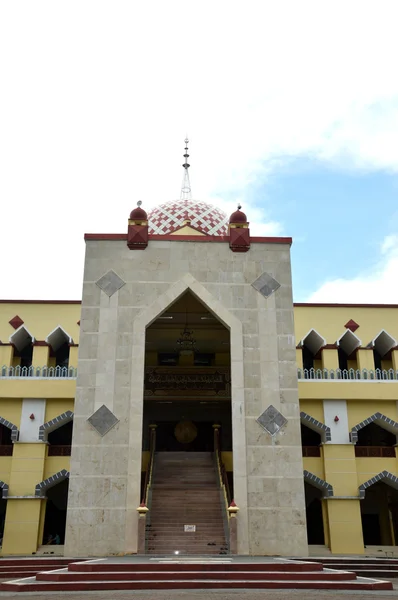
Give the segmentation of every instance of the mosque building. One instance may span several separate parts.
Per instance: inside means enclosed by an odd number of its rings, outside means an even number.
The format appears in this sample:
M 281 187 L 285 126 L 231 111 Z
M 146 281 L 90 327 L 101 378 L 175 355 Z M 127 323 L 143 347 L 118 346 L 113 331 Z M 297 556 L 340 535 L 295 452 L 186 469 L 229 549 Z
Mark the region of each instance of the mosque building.
M 393 552 L 398 540 L 398 468 L 396 450 L 398 427 L 398 305 L 293 304 L 290 255 L 291 237 L 252 237 L 249 219 L 240 206 L 231 216 L 204 202 L 191 200 L 186 146 L 181 200 L 163 203 L 147 213 L 140 202 L 131 212 L 123 234 L 87 234 L 82 301 L 0 301 L 0 529 L 2 555 L 27 555 L 51 552 L 79 557 L 136 554 L 221 554 L 299 556 L 333 554 L 373 554 L 385 549 Z

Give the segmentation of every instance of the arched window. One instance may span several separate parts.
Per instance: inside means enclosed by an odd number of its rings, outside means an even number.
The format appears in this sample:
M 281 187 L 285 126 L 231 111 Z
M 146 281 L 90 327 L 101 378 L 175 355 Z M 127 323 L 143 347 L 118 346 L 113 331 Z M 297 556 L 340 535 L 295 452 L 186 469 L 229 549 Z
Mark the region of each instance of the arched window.
M 358 366 L 357 363 L 356 353 L 357 349 L 361 346 L 361 341 L 351 330 L 347 329 L 341 337 L 337 340 L 336 344 L 338 348 L 339 367 L 342 371 L 352 369 L 356 370 Z
M 304 370 L 309 371 L 312 369 L 321 368 L 321 364 L 317 365 L 316 363 L 317 355 L 321 348 L 326 345 L 326 341 L 315 329 L 311 329 L 302 339 L 298 345 L 302 348 L 303 368 Z
M 51 348 L 50 356 L 55 360 L 55 367 L 69 367 L 69 361 L 70 345 L 73 341 L 70 335 L 60 326 L 55 329 L 47 336 L 46 341 L 50 346 Z
M 14 353 L 13 366 L 20 366 L 21 368 L 29 368 L 32 364 L 34 338 L 23 324 L 10 336 L 9 340 L 14 349 Z

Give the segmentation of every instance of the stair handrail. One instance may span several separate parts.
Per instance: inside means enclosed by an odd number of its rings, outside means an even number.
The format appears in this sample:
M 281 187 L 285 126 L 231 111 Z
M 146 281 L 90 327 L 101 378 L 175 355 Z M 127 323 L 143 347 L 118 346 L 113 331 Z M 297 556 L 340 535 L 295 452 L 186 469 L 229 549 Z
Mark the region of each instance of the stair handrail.
M 156 431 L 157 425 L 151 423 L 150 428 L 150 454 L 147 468 L 146 473 L 143 494 L 144 492 L 144 496 L 142 500 L 142 504 L 148 507 L 149 494 L 152 482 L 153 470 L 154 460 L 156 445 Z
M 220 484 L 225 496 L 226 507 L 227 510 L 232 500 L 229 485 L 228 479 L 224 463 L 223 463 L 221 450 L 219 430 L 219 426 L 213 426 L 214 430 L 214 451 L 219 478 Z
M 214 454 L 216 466 L 216 470 L 220 487 L 221 495 L 224 501 L 223 511 L 224 528 L 228 546 L 231 552 L 231 513 L 229 509 L 231 502 L 231 498 L 228 480 L 225 467 L 222 460 L 219 430 L 221 426 L 217 425 L 213 425 L 214 435 Z

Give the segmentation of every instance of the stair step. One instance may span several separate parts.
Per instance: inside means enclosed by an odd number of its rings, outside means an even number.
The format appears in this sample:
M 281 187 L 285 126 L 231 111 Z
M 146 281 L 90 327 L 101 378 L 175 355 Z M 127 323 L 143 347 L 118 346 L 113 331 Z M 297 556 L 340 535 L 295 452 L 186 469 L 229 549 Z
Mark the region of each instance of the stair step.
M 1 558 L 0 563 L 1 567 L 10 566 L 14 567 L 15 566 L 21 567 L 25 565 L 31 567 L 38 565 L 46 566 L 59 565 L 67 565 L 72 562 L 76 562 L 77 558 L 69 558 L 55 557 L 51 558 L 41 557 L 33 557 L 31 558 Z
M 174 589 L 231 589 L 313 589 L 348 590 L 391 590 L 393 585 L 389 582 L 374 582 L 331 580 L 285 580 L 221 580 L 217 579 L 209 580 L 158 580 L 154 581 L 142 580 L 131 581 L 121 580 L 105 580 L 99 581 L 73 581 L 51 582 L 34 582 L 25 584 L 1 583 L 0 591 L 23 592 L 58 592 L 112 590 L 131 590 Z
M 194 566 L 194 571 L 215 572 L 226 572 L 243 571 L 254 572 L 258 571 L 265 572 L 271 571 L 292 572 L 323 572 L 322 564 L 307 562 L 247 562 L 241 563 L 233 561 L 226 563 L 217 562 L 196 562 Z M 115 563 L 103 562 L 76 562 L 68 565 L 68 571 L 76 571 L 89 573 L 94 572 L 132 571 L 151 572 L 154 570 L 161 571 L 192 571 L 193 567 L 192 563 L 181 562 L 179 558 L 176 563 L 166 562 L 154 563 L 144 562 L 138 564 L 134 562 Z M 168 559 L 172 562 L 175 557 Z
M 105 576 L 108 581 L 133 580 L 146 581 L 169 580 L 215 580 L 215 572 L 188 571 L 182 572 L 177 570 L 168 572 L 160 571 L 145 572 L 139 571 L 134 572 L 121 570 L 119 571 L 102 573 L 98 572 L 90 574 L 90 581 L 102 581 Z M 259 580 L 280 580 L 293 579 L 297 581 L 302 580 L 330 580 L 331 576 L 329 572 L 314 572 L 310 573 L 300 572 L 292 572 L 282 573 L 278 571 L 259 572 L 241 571 L 230 572 L 224 571 L 217 572 L 217 579 L 254 581 Z M 63 573 L 40 573 L 36 576 L 37 581 L 83 581 L 87 580 L 87 573 L 65 572 Z M 334 580 L 347 581 L 351 581 L 356 579 L 355 574 L 347 572 L 336 572 L 333 576 Z

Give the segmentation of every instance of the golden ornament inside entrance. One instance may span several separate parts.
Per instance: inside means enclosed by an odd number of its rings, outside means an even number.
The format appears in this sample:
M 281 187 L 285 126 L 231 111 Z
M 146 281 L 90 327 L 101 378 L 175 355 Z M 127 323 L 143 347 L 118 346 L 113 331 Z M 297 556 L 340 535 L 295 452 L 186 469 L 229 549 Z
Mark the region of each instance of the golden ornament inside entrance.
M 197 428 L 193 422 L 189 421 L 182 421 L 176 425 L 174 432 L 176 438 L 178 442 L 187 444 L 192 442 L 196 438 L 198 433 Z

